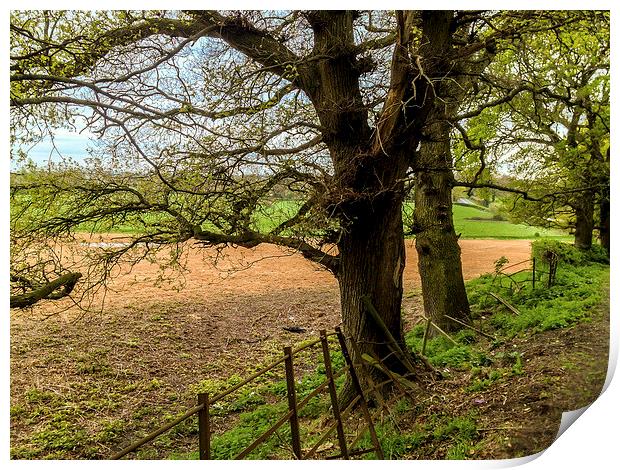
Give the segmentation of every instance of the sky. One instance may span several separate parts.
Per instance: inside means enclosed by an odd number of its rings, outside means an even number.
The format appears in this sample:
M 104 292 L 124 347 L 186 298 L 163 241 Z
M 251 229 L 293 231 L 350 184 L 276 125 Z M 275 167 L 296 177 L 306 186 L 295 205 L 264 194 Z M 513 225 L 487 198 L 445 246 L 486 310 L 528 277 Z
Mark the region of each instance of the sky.
M 28 149 L 28 154 L 31 159 L 38 163 L 42 163 L 46 162 L 51 158 L 57 158 L 61 155 L 73 158 L 84 158 L 87 154 L 87 148 L 91 139 L 78 134 L 62 134 L 56 136 L 53 143 L 49 138 Z
M 58 162 L 65 158 L 69 158 L 77 162 L 81 162 L 88 157 L 88 153 L 87 148 L 93 146 L 91 142 L 91 136 L 86 133 L 78 134 L 80 133 L 61 130 L 55 131 L 55 136 L 53 141 L 48 137 L 35 145 L 23 146 L 20 147 L 37 166 L 44 166 L 51 162 Z M 11 171 L 17 170 L 21 165 L 17 162 L 11 161 Z

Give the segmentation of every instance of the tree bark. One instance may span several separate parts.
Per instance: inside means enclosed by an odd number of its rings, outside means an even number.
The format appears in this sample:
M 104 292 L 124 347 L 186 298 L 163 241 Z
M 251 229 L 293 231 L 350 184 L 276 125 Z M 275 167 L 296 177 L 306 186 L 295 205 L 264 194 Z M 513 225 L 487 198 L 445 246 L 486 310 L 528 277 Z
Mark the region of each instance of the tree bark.
M 609 256 L 610 252 L 610 198 L 609 189 L 607 188 L 602 192 L 601 197 L 599 208 L 600 212 L 600 225 L 599 236 L 601 245 L 606 251 Z
M 462 273 L 461 252 L 453 224 L 452 203 L 452 187 L 454 179 L 451 167 L 451 159 L 449 128 L 447 122 L 435 121 L 426 130 L 424 139 L 417 154 L 415 184 L 414 231 L 416 235 L 416 248 L 418 255 L 418 265 L 421 281 L 425 312 L 433 322 L 445 330 L 453 330 L 461 328 L 459 324 L 448 319 L 446 315 L 464 321 L 469 319 L 470 310 Z
M 578 204 L 575 205 L 575 209 L 576 219 L 575 224 L 574 243 L 576 247 L 582 250 L 587 250 L 591 248 L 592 244 L 594 225 L 594 201 L 593 194 L 588 192 L 584 192 Z
M 368 307 L 364 303 L 364 298 L 369 299 L 390 334 L 407 356 L 406 361 L 411 359 L 404 340 L 402 317 L 403 273 L 405 265 L 405 253 L 402 208 L 404 197 L 401 183 L 396 183 L 397 190 L 384 192 L 363 201 L 356 201 L 354 209 L 347 212 L 351 222 L 344 228 L 339 244 L 340 260 L 338 279 L 340 291 L 342 320 L 345 333 L 356 342 L 357 346 L 350 351 L 356 364 L 365 363 L 359 355 L 366 354 L 383 361 L 384 366 L 402 375 L 408 371 L 401 358 L 393 352 L 394 348 L 387 335 L 367 311 Z M 387 377 L 375 367 L 363 365 L 356 369 L 362 381 L 383 382 Z M 348 403 L 353 396 L 353 390 L 349 382 L 342 392 L 341 403 Z
M 391 352 L 386 344 L 387 340 L 367 312 L 361 298 L 365 296 L 369 297 L 393 337 L 404 347 L 401 307 L 403 290 L 402 275 L 405 264 L 404 238 L 402 220 L 402 196 L 393 195 L 376 204 L 368 204 L 366 214 L 360 214 L 352 223 L 344 234 L 340 243 L 340 272 L 338 278 L 341 296 L 342 317 L 346 333 L 359 342 L 361 351 L 375 355 L 382 359 Z M 391 360 L 388 365 L 399 369 L 398 363 Z
M 362 363 L 355 350 L 382 359 L 387 357 L 386 366 L 402 373 L 403 367 L 387 346 L 388 340 L 368 314 L 362 298 L 367 297 L 396 341 L 404 348 L 401 306 L 403 289 L 402 278 L 405 262 L 404 235 L 402 216 L 402 206 L 404 198 L 404 179 L 409 165 L 408 152 L 403 151 L 402 145 L 392 145 L 395 139 L 389 139 L 390 148 L 373 149 L 373 134 L 368 122 L 368 112 L 362 101 L 359 85 L 360 68 L 354 53 L 353 12 L 318 11 L 305 13 L 313 29 L 315 41 L 313 54 L 327 57 L 316 62 L 317 87 L 309 89 L 309 95 L 316 108 L 323 129 L 322 137 L 329 150 L 334 169 L 333 185 L 324 197 L 325 212 L 338 218 L 342 227 L 338 243 L 339 257 L 337 277 L 340 289 L 342 318 L 345 335 L 357 342 L 358 348 L 350 349 L 355 363 Z M 363 381 L 367 377 L 379 378 L 379 372 L 373 367 L 362 367 L 358 369 Z M 345 385 L 343 404 L 351 398 L 352 388 Z M 394 91 L 405 82 L 393 84 Z
M 448 59 L 452 54 L 452 36 L 451 21 L 453 16 L 452 12 L 442 12 L 427 18 L 429 22 L 424 32 L 429 48 L 425 61 L 435 69 L 435 74 L 443 79 L 434 81 L 432 92 L 434 98 L 423 128 L 419 148 L 415 156 L 414 198 L 415 202 L 413 231 L 416 235 L 416 246 L 425 312 L 434 323 L 445 330 L 461 329 L 461 325 L 448 319 L 446 315 L 464 321 L 469 319 L 470 308 L 464 284 L 458 239 L 454 230 L 452 210 L 452 190 L 454 181 L 450 140 L 451 128 L 445 117 L 455 115 L 466 92 L 471 85 L 469 77 L 485 68 L 490 60 L 487 56 L 472 67 L 455 60 Z M 472 68 L 466 73 L 458 73 L 465 68 Z M 438 332 L 432 328 L 433 335 Z

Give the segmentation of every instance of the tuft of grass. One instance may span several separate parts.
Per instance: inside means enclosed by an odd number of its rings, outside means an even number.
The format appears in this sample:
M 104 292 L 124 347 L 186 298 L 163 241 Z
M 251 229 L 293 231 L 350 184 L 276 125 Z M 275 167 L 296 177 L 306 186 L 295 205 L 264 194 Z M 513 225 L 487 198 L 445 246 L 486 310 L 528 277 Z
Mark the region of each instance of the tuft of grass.
M 43 451 L 73 451 L 86 446 L 90 441 L 86 432 L 82 429 L 77 428 L 70 421 L 59 419 L 51 422 L 40 431 L 32 434 L 32 443 L 38 446 L 36 447 Z
M 471 385 L 465 388 L 465 392 L 477 392 L 488 389 L 490 387 L 496 382 L 508 375 L 506 371 L 501 369 L 493 369 L 483 372 L 480 377 L 474 377 Z
M 433 365 L 437 367 L 445 367 L 452 368 L 456 370 L 468 370 L 475 366 L 490 364 L 491 361 L 487 354 L 476 347 L 476 339 L 469 330 L 464 330 L 453 337 L 460 344 L 456 345 L 443 336 L 438 336 L 428 340 L 425 352 L 426 356 Z M 417 352 L 421 351 L 423 339 L 423 326 L 419 325 L 405 336 L 406 343 L 411 350 Z
M 407 429 L 403 429 L 396 426 L 393 420 L 388 420 L 375 424 L 375 429 L 384 454 L 386 459 L 395 459 L 406 458 L 423 459 L 428 457 L 429 449 L 433 452 L 439 447 L 446 447 L 445 459 L 463 459 L 472 458 L 476 448 L 476 443 L 479 438 L 476 417 L 472 414 L 457 416 L 453 416 L 433 414 L 429 416 L 426 422 L 417 424 Z M 413 407 L 409 404 L 406 408 L 396 406 L 392 411 L 392 415 L 397 419 L 412 411 Z M 370 437 L 367 432 L 358 443 L 358 448 L 367 448 L 373 446 Z M 375 455 L 371 453 L 365 455 L 364 459 L 374 459 Z

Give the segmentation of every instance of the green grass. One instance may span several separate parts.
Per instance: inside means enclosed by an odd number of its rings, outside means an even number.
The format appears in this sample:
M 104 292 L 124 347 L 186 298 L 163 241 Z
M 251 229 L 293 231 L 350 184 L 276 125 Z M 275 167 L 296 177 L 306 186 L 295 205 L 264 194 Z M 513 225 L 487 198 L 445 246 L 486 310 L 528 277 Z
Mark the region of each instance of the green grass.
M 477 418 L 474 414 L 470 413 L 458 416 L 433 414 L 423 423 L 415 424 L 412 428 L 404 430 L 396 425 L 393 420 L 385 420 L 375 425 L 375 429 L 383 451 L 385 459 L 392 460 L 405 457 L 410 458 L 424 459 L 428 457 L 428 452 L 441 446 L 446 449 L 445 458 L 449 460 L 470 458 L 476 448 L 476 441 L 479 435 L 476 422 Z M 407 413 L 416 407 L 406 399 L 402 399 L 395 408 L 395 414 Z M 359 448 L 369 448 L 373 446 L 370 437 L 367 433 L 359 442 Z M 372 459 L 376 458 L 374 453 L 364 455 L 364 459 Z
M 520 224 L 515 224 L 505 220 L 497 220 L 492 212 L 480 206 L 466 206 L 455 204 L 453 208 L 453 218 L 456 232 L 464 239 L 535 239 L 541 237 L 557 239 L 568 239 L 569 237 L 565 232 Z M 271 231 L 280 223 L 295 215 L 300 203 L 295 201 L 278 201 L 260 209 L 252 216 L 252 228 L 264 233 Z M 140 233 L 143 229 L 144 223 L 148 224 L 164 222 L 171 217 L 165 214 L 146 214 L 141 216 L 141 220 L 136 217 L 130 217 L 113 225 L 86 223 L 79 226 L 77 231 L 90 232 L 102 232 L 107 231 L 121 233 Z M 405 218 L 411 214 L 412 206 L 408 204 L 404 208 Z M 204 224 L 203 229 L 214 229 Z
M 480 206 L 466 206 L 453 204 L 453 220 L 457 234 L 461 233 L 461 238 L 478 239 L 492 238 L 497 239 L 533 239 L 541 237 L 559 239 L 565 239 L 569 238 L 565 232 L 520 224 L 515 224 L 505 220 L 497 220 L 492 212 Z M 254 219 L 254 228 L 264 232 L 269 231 L 288 218 L 293 216 L 300 204 L 294 201 L 278 201 L 256 213 Z M 404 209 L 405 219 L 410 218 L 413 208 L 412 204 L 407 203 Z
M 558 230 L 551 230 L 540 227 L 535 227 L 522 224 L 516 224 L 503 220 L 496 220 L 493 213 L 483 208 L 458 205 L 453 205 L 453 219 L 456 233 L 461 234 L 461 238 L 480 239 L 490 238 L 499 239 L 532 239 L 540 237 L 553 238 L 567 238 L 567 234 Z
M 609 267 L 599 249 L 595 248 L 589 252 L 581 252 L 571 245 L 555 241 L 544 240 L 533 244 L 533 253 L 537 255 L 539 269 L 537 286 L 532 287 L 530 270 L 512 276 L 515 282 L 502 275 L 487 274 L 466 283 L 473 318 L 487 315 L 482 328 L 497 337 L 491 346 L 499 346 L 517 336 L 526 338 L 543 331 L 569 327 L 581 322 L 588 321 L 596 306 L 603 302 L 604 286 L 609 283 Z M 470 330 L 465 329 L 451 335 L 457 345 L 444 336 L 437 336 L 428 341 L 425 353 L 431 363 L 442 370 L 470 371 L 472 381 L 466 392 L 481 391 L 508 377 L 523 374 L 523 365 L 520 352 L 486 354 L 490 346 L 477 343 L 478 337 Z M 547 284 L 547 275 L 540 272 L 548 269 L 540 255 L 545 250 L 552 250 L 560 255 L 555 282 L 550 288 Z M 418 325 L 405 336 L 407 345 L 412 351 L 421 352 L 425 325 Z M 516 315 L 503 307 L 490 293 L 499 295 L 519 310 L 520 314 Z

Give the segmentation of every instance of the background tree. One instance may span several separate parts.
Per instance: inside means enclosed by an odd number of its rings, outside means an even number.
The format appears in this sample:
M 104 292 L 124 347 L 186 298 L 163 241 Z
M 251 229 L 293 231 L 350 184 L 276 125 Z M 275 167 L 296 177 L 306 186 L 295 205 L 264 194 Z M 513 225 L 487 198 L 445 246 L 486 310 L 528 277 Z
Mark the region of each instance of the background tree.
M 582 12 L 570 26 L 550 31 L 541 31 L 512 42 L 495 62 L 486 78 L 494 84 L 496 90 L 512 88 L 518 82 L 523 91 L 501 106 L 490 108 L 469 120 L 467 132 L 470 141 L 486 142 L 487 158 L 480 167 L 475 156 L 469 163 L 476 174 L 474 187 L 494 186 L 491 172 L 509 174 L 512 180 L 508 188 L 516 195 L 505 203 L 513 219 L 534 224 L 574 229 L 576 247 L 587 249 L 591 247 L 594 228 L 599 228 L 603 245 L 609 250 L 609 126 L 609 15 L 605 12 Z M 457 150 L 463 156 L 468 149 L 464 139 Z

